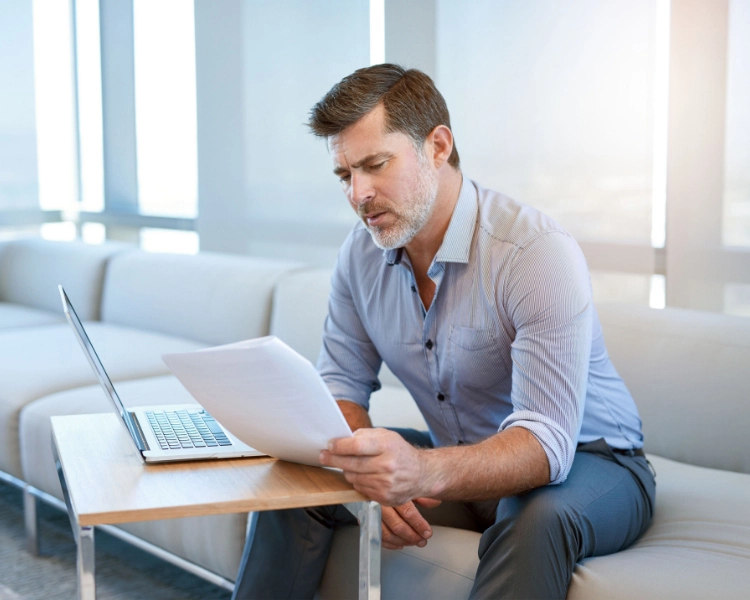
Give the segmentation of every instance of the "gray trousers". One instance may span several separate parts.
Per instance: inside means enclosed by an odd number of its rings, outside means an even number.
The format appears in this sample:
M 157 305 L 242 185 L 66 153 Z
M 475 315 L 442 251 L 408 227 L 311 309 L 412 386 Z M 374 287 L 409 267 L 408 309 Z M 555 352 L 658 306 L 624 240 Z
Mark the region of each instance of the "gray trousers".
M 579 446 L 568 479 L 560 485 L 540 487 L 525 494 L 492 501 L 459 503 L 445 502 L 437 508 L 421 510 L 431 524 L 461 527 L 482 532 L 478 553 L 480 561 L 470 598 L 565 598 L 576 563 L 584 558 L 614 553 L 629 546 L 646 530 L 652 516 L 655 497 L 655 479 L 645 458 L 614 453 L 602 439 Z M 330 549 L 335 528 L 356 524 L 354 517 L 342 505 L 258 513 L 254 532 L 248 538 L 238 575 L 233 599 L 312 598 L 319 586 Z M 398 431 L 414 445 L 426 445 L 429 439 L 418 431 Z

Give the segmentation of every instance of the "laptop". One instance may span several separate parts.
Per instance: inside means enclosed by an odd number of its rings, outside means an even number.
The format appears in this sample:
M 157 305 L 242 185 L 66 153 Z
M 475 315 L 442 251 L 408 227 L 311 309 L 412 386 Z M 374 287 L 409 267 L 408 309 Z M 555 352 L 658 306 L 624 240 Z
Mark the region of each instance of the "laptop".
M 181 405 L 144 406 L 127 410 L 119 397 L 63 287 L 58 285 L 65 314 L 99 382 L 119 415 L 140 455 L 143 462 L 152 463 L 267 456 L 240 441 L 225 429 L 200 406 L 195 404 Z

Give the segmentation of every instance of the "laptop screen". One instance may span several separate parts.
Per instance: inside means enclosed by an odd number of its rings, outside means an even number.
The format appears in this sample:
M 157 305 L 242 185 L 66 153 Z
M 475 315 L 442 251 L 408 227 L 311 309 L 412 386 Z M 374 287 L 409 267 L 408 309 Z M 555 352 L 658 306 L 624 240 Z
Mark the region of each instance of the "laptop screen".
M 57 285 L 62 299 L 64 311 L 87 358 L 107 396 L 108 396 L 128 428 L 130 430 L 129 416 L 97 354 L 90 340 L 65 291 L 61 285 Z

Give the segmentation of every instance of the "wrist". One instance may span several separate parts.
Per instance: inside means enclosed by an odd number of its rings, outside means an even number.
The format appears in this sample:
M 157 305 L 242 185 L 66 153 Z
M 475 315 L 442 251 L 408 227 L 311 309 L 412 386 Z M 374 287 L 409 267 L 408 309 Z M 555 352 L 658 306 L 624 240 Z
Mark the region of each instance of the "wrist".
M 422 449 L 418 451 L 420 470 L 420 496 L 430 498 L 439 498 L 446 489 L 447 485 L 445 478 L 445 471 L 442 466 L 441 454 L 439 450 L 433 449 Z

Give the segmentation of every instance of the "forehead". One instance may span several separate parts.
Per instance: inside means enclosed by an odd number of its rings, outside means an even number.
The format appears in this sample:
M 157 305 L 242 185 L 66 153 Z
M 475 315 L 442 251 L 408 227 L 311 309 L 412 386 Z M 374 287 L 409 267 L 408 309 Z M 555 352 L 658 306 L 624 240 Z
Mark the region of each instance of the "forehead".
M 335 166 L 344 166 L 358 161 L 367 156 L 386 152 L 395 153 L 412 146 L 410 138 L 401 132 L 387 132 L 385 126 L 385 113 L 382 104 L 377 106 L 358 121 L 340 133 L 330 137 L 328 141 L 329 147 Z

